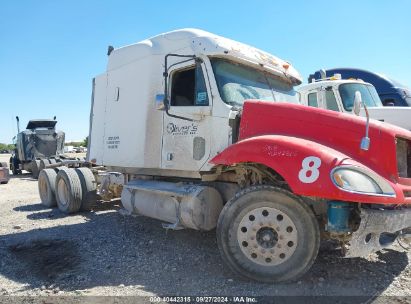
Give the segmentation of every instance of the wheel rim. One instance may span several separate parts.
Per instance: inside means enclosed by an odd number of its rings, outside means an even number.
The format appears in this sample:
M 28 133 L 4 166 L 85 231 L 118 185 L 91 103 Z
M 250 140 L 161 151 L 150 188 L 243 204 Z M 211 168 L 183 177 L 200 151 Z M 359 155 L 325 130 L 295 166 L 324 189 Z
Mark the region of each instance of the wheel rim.
M 297 229 L 290 217 L 286 214 L 278 209 L 267 207 L 262 207 L 254 209 L 246 214 L 240 221 L 237 232 L 237 239 L 242 252 L 249 260 L 255 263 L 266 266 L 272 266 L 281 264 L 288 260 L 293 254 L 297 246 Z
M 40 196 L 42 201 L 46 201 L 48 198 L 48 186 L 45 180 L 46 179 L 39 179 L 38 183 L 39 183 L 40 192 Z
M 57 193 L 59 200 L 60 204 L 64 206 L 67 206 L 69 201 L 69 191 L 64 179 L 61 178 L 58 183 L 57 186 L 58 190 Z

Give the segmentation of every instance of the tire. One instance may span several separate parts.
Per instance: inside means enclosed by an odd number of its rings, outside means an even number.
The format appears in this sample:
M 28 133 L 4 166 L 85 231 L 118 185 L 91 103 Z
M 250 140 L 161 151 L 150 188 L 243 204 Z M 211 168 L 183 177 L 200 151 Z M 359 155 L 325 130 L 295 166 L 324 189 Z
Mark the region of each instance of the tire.
M 39 167 L 40 171 L 46 168 L 46 166 L 50 164 L 50 163 L 49 159 L 41 159 L 40 161 L 40 165 Z
M 38 187 L 42 205 L 46 206 L 47 207 L 53 207 L 57 205 L 56 198 L 55 187 L 57 174 L 55 170 L 53 169 L 44 169 L 40 171 L 38 179 Z
M 10 160 L 10 170 L 12 171 L 13 175 L 17 175 L 21 173 L 21 170 L 18 169 L 18 159 L 17 161 L 16 157 L 11 157 Z
M 217 226 L 217 241 L 220 252 L 224 261 L 232 271 L 245 278 L 268 283 L 289 281 L 294 280 L 303 275 L 313 264 L 317 256 L 320 243 L 320 235 L 318 223 L 311 209 L 300 198 L 285 190 L 271 186 L 253 186 L 238 192 L 225 206 L 220 214 Z
M 31 166 L 32 176 L 34 179 L 37 179 L 39 175 L 41 169 L 40 168 L 40 160 L 34 160 L 31 162 Z
M 70 214 L 76 212 L 80 210 L 82 198 L 81 183 L 79 178 L 74 169 L 69 168 L 65 167 L 61 167 L 57 174 L 55 187 L 56 193 L 56 199 L 58 208 L 64 213 Z
M 82 191 L 82 195 L 81 210 L 85 211 L 89 211 L 93 209 L 96 205 L 97 201 L 96 190 L 97 190 L 95 176 L 89 168 L 82 167 L 84 168 L 76 168 L 75 170 L 80 180 L 81 184 Z

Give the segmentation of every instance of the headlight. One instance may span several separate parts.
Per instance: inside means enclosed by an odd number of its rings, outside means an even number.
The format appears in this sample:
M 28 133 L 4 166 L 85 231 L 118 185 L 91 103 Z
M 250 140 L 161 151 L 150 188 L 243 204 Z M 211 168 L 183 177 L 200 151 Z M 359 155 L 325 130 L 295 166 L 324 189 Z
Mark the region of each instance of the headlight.
M 366 170 L 366 169 L 354 166 L 342 166 L 334 169 L 331 174 L 331 178 L 335 185 L 339 188 L 346 191 L 361 194 L 383 196 L 395 196 L 395 192 L 391 186 L 381 177 L 377 174 L 371 171 Z

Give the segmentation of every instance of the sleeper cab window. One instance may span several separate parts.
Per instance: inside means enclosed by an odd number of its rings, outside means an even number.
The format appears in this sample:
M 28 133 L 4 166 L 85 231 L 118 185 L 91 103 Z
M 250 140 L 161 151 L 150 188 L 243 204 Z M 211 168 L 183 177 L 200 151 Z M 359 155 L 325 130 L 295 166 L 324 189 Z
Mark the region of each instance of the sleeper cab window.
M 201 65 L 197 64 L 196 66 L 192 66 L 188 68 L 176 71 L 172 75 L 171 102 L 171 106 L 209 106 L 209 100 L 204 76 L 202 70 Z

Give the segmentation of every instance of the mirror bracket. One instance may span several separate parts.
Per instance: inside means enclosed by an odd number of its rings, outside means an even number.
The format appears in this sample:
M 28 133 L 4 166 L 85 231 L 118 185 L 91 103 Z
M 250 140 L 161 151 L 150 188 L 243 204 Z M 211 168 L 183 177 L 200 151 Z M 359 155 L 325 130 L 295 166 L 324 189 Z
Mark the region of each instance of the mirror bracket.
M 366 104 L 362 101 L 362 97 L 360 92 L 356 90 L 353 105 L 353 113 L 358 116 L 361 110 L 361 106 L 363 106 L 366 114 L 366 131 L 365 138 L 364 136 L 361 140 L 360 146 L 360 149 L 364 151 L 368 151 L 370 147 L 369 128 L 369 113 Z

